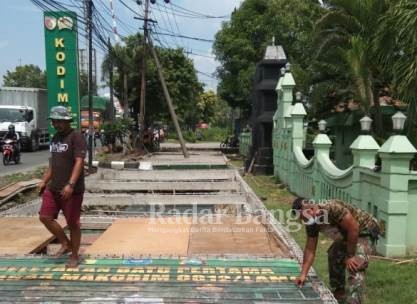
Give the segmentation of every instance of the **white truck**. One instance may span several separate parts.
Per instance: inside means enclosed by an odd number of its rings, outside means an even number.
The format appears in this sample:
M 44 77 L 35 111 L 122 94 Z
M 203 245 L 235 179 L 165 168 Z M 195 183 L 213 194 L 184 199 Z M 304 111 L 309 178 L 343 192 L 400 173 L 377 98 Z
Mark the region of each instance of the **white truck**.
M 8 130 L 9 125 L 13 124 L 20 136 L 23 149 L 31 151 L 37 151 L 40 145 L 45 145 L 49 143 L 48 122 L 48 114 L 47 89 L 13 87 L 0 87 L 0 139 L 4 136 Z

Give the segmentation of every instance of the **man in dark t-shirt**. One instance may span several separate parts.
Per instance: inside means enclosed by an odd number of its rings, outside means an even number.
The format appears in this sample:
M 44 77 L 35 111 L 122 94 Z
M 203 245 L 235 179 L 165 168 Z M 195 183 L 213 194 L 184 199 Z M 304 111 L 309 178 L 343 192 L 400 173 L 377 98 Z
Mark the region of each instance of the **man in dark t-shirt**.
M 72 129 L 70 125 L 72 117 L 66 107 L 58 106 L 51 109 L 50 118 L 54 127 L 58 131 L 51 140 L 50 147 L 51 156 L 48 168 L 42 180 L 38 186 L 40 194 L 42 194 L 42 203 L 40 211 L 40 220 L 45 226 L 61 243 L 61 247 L 56 255 L 59 256 L 71 252 L 70 258 L 67 267 L 76 267 L 79 262 L 79 257 L 78 253 L 80 245 L 81 234 L 80 223 L 80 216 L 84 190 L 84 176 L 83 171 L 86 152 L 86 143 L 84 137 L 78 132 Z M 60 210 L 62 210 L 70 231 L 70 240 L 65 234 L 62 228 L 56 221 L 58 214 Z

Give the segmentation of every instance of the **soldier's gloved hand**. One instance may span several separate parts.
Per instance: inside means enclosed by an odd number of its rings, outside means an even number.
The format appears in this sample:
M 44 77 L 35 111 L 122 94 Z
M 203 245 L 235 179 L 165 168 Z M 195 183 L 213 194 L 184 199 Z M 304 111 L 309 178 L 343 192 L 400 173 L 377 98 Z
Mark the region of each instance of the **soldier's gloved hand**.
M 303 275 L 302 275 L 295 280 L 295 284 L 300 288 L 304 286 L 306 279 L 307 278 Z

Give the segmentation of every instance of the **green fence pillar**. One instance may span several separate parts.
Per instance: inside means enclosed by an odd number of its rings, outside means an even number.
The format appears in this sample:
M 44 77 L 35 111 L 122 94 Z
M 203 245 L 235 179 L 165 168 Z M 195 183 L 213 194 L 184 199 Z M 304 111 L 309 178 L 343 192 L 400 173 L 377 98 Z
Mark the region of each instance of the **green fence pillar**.
M 360 184 L 361 180 L 360 172 L 361 168 L 373 168 L 375 165 L 375 156 L 380 148 L 380 147 L 373 137 L 369 135 L 359 135 L 350 147 L 352 151 L 353 157 L 353 171 L 351 193 L 352 203 L 364 210 L 366 210 L 367 206 L 367 202 L 362 201 L 360 192 L 361 186 Z
M 329 137 L 325 134 L 318 134 L 315 138 L 313 142 L 313 146 L 315 151 L 315 157 L 313 177 L 314 188 L 312 192 L 313 192 L 313 199 L 319 201 L 327 198 L 322 196 L 321 189 L 321 181 L 322 179 L 320 173 L 319 163 L 319 159 L 329 156 L 330 150 L 332 143 Z
M 282 136 L 283 141 L 281 145 L 282 150 L 281 167 L 281 171 L 280 175 L 283 182 L 287 184 L 289 183 L 290 174 L 289 172 L 290 168 L 289 163 L 292 157 L 291 154 L 291 120 L 289 116 L 292 105 L 293 99 L 293 91 L 296 84 L 293 77 L 292 73 L 290 71 L 290 64 L 287 64 L 286 68 L 286 72 L 282 78 L 282 82 L 280 84 L 282 91 L 282 101 L 280 104 L 281 110 L 280 114 L 283 121 Z
M 407 235 L 412 232 L 407 229 L 411 226 L 407 224 L 407 218 L 409 206 L 408 193 L 410 166 L 410 161 L 417 151 L 409 141 L 406 136 L 398 135 L 390 137 L 379 150 L 379 154 L 382 160 L 381 181 L 381 188 L 380 199 L 374 208 L 374 214 L 385 225 L 385 233 L 384 237 L 378 244 L 378 251 L 387 256 L 398 256 L 405 255 L 407 250 Z
M 294 155 L 294 151 L 296 147 L 302 149 L 304 140 L 304 119 L 307 114 L 304 107 L 302 103 L 298 102 L 291 108 L 291 112 L 290 114 L 292 122 L 291 123 L 292 128 L 291 131 L 291 147 L 289 153 L 289 167 L 290 177 L 289 175 L 290 182 L 288 183 L 290 187 L 297 184 L 299 181 L 297 180 L 298 176 L 296 169 L 296 161 Z

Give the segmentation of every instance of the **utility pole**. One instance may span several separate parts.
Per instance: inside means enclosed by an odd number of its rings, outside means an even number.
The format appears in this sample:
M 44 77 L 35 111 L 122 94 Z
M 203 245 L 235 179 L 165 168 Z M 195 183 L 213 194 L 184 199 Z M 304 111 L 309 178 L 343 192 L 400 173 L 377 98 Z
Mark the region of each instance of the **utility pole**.
M 152 40 L 149 37 L 148 41 L 150 49 L 156 64 L 159 76 L 165 97 L 169 110 L 172 119 L 179 139 L 183 154 L 185 158 L 189 158 L 189 154 L 186 147 L 178 121 L 173 105 L 167 86 L 165 80 L 162 70 L 162 67 L 160 63 L 159 59 L 153 46 Z
M 149 0 L 145 0 L 145 5 L 144 28 L 144 37 L 142 61 L 141 82 L 140 105 L 139 109 L 140 113 L 139 126 L 139 137 L 140 141 L 139 146 L 142 148 L 144 140 L 144 130 L 145 108 L 146 86 L 146 57 L 147 49 L 148 27 L 149 4 Z
M 93 82 L 92 73 L 92 0 L 86 0 L 87 16 L 87 23 L 88 31 L 87 29 L 88 39 L 88 99 L 89 123 L 88 146 L 88 169 L 91 174 L 92 172 L 93 148 L 93 135 L 94 131 L 93 120 L 93 115 L 92 106 L 93 108 L 92 99 Z
M 114 122 L 115 117 L 114 98 L 113 78 L 113 67 L 112 48 L 110 38 L 109 36 L 108 41 L 108 47 L 110 63 L 109 72 L 109 79 L 110 97 L 110 101 L 112 112 L 112 119 Z

